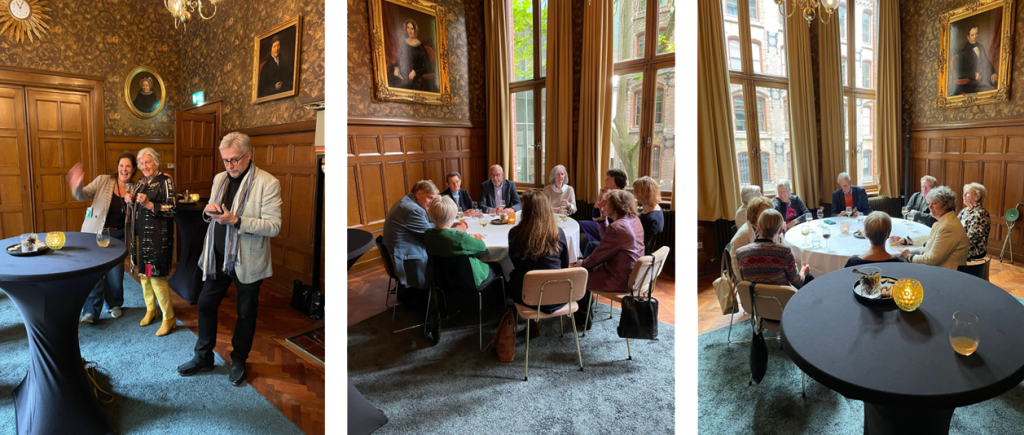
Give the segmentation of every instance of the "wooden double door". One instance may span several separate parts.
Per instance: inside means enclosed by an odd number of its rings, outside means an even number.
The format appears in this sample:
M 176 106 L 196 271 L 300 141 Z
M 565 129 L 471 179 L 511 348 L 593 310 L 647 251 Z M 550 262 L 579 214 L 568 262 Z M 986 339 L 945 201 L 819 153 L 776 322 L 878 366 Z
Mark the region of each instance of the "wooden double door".
M 67 180 L 67 172 L 77 163 L 81 162 L 86 176 L 84 181 L 87 185 L 97 173 L 94 167 L 93 121 L 90 110 L 90 97 L 89 93 L 0 84 L 0 239 L 16 236 L 28 232 L 79 231 L 85 216 L 86 203 L 73 199 Z

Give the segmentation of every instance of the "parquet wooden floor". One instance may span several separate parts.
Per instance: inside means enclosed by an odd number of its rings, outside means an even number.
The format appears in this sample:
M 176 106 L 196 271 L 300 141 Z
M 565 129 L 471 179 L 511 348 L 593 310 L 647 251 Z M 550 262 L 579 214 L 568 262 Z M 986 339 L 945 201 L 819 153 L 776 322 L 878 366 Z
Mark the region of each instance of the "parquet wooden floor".
M 706 275 L 698 277 L 697 281 L 698 317 L 698 335 L 723 327 L 730 326 L 730 315 L 722 315 L 713 284 L 718 275 Z M 1024 263 L 1017 262 L 1011 266 L 1008 260 L 1000 265 L 998 257 L 990 256 L 990 282 L 1017 297 L 1024 297 Z M 750 330 L 747 323 L 733 325 L 733 339 L 736 339 L 736 330 L 740 331 L 741 335 L 745 334 L 749 338 Z M 731 322 L 737 322 L 750 318 L 743 315 L 741 311 L 735 315 Z M 742 328 L 737 329 L 737 326 L 746 326 L 746 329 Z
M 323 367 L 312 363 L 301 357 L 281 343 L 284 338 L 322 324 L 303 315 L 290 307 L 290 292 L 264 281 L 260 291 L 256 334 L 247 364 L 246 380 L 262 395 L 305 433 L 309 435 L 325 434 L 325 375 Z M 236 304 L 236 291 L 233 285 L 219 308 L 218 320 L 219 326 L 215 352 L 230 363 L 231 339 L 237 317 Z M 193 334 L 197 333 L 197 309 L 172 292 L 172 299 L 176 316 Z M 184 364 L 192 355 L 191 348 L 172 351 Z M 172 333 L 188 333 L 184 331 L 176 331 Z

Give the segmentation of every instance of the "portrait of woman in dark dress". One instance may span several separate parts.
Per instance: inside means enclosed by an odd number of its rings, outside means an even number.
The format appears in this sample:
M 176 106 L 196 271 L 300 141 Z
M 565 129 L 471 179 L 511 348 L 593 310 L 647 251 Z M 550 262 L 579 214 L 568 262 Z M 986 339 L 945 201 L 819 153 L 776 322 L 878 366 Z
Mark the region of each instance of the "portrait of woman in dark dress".
M 399 43 L 400 49 L 397 62 L 390 67 L 389 85 L 393 87 L 429 92 L 438 92 L 438 87 L 434 69 L 434 62 L 432 58 L 434 54 L 433 48 L 428 46 L 418 39 L 419 26 L 413 19 L 404 21 L 403 28 L 407 37 Z
M 132 102 L 134 107 L 141 112 L 146 113 L 154 112 L 159 107 L 160 99 L 156 92 L 153 91 L 153 83 L 154 81 L 152 77 L 145 77 L 141 79 L 140 84 L 141 89 L 136 95 Z

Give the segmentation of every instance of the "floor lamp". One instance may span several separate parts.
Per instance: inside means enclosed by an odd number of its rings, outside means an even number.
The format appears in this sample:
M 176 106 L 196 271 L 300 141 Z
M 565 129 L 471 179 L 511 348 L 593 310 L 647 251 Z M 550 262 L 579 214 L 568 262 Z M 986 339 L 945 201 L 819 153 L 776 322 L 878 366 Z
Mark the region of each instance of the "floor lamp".
M 1006 223 L 1008 229 L 1007 234 L 1002 247 L 1000 255 L 1000 264 L 1003 260 L 1003 255 L 1008 245 L 1009 246 L 1010 256 L 1010 264 L 1013 264 L 1013 255 L 1011 239 L 1012 231 L 1016 221 L 1020 218 L 1020 213 L 1018 209 L 1023 203 L 1018 203 L 1015 207 L 1007 210 L 1004 217 L 1005 217 Z

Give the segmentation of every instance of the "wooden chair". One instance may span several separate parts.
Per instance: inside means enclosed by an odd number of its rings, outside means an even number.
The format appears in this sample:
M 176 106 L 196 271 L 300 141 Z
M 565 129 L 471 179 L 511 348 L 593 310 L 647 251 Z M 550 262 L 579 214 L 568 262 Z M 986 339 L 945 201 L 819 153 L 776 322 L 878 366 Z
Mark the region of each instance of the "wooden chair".
M 542 270 L 534 270 L 526 273 L 523 280 L 522 295 L 523 304 L 516 303 L 515 306 L 519 317 L 538 321 L 545 318 L 559 317 L 561 328 L 562 316 L 568 316 L 572 324 L 580 366 L 580 371 L 584 371 L 578 336 L 574 319 L 574 314 L 579 308 L 578 301 L 585 297 L 588 272 L 583 268 L 577 268 Z M 539 309 L 530 307 L 545 305 L 545 300 L 547 305 L 551 305 L 565 301 L 565 305 L 551 314 L 544 313 Z M 529 340 L 529 322 L 527 322 L 526 333 L 526 349 L 524 381 L 528 381 Z

